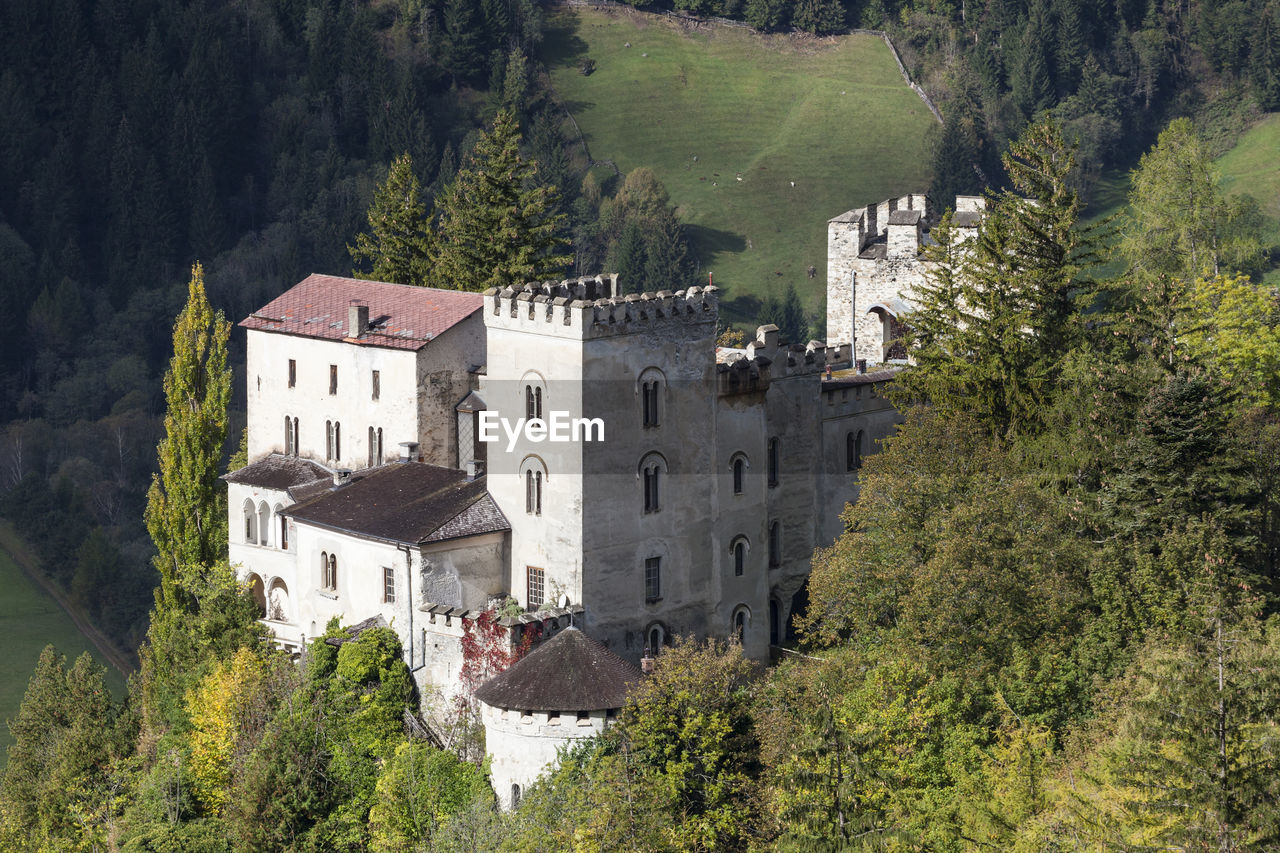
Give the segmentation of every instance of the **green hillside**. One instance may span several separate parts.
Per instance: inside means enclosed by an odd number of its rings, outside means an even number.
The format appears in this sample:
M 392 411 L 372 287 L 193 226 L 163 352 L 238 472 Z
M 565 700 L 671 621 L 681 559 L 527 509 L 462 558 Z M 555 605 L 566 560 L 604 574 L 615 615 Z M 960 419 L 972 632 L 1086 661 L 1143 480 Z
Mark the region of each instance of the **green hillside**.
M 760 296 L 795 282 L 811 312 L 821 308 L 825 281 L 826 220 L 855 206 L 928 187 L 926 135 L 936 120 L 903 80 L 888 49 L 880 39 L 863 35 L 821 39 L 758 35 L 750 31 L 723 27 L 684 28 L 666 19 L 635 13 L 583 9 L 558 13 L 549 20 L 543 50 L 555 90 L 576 121 L 596 162 L 612 160 L 622 172 L 648 165 L 662 178 L 689 229 L 703 276 L 713 271 L 716 284 L 726 289 L 726 310 L 732 320 L 751 321 Z M 593 74 L 583 76 L 578 67 L 586 57 L 596 62 Z
M 1280 244 L 1280 113 L 1268 116 L 1243 135 L 1235 146 L 1218 160 L 1217 164 L 1223 175 L 1222 187 L 1230 194 L 1247 194 L 1255 197 L 1270 223 L 1265 237 L 1273 244 Z
M 6 552 L 0 550 L 0 584 L 6 592 L 0 599 L 0 630 L 7 639 L 7 650 L 0 663 L 0 769 L 6 762 L 6 749 L 12 741 L 5 723 L 16 715 L 39 656 L 45 645 L 52 643 L 67 657 L 69 664 L 84 651 L 93 651 L 90 644 L 59 605 L 34 585 L 23 573 Z M 108 667 L 106 681 L 119 698 L 125 691 L 124 679 L 116 669 Z

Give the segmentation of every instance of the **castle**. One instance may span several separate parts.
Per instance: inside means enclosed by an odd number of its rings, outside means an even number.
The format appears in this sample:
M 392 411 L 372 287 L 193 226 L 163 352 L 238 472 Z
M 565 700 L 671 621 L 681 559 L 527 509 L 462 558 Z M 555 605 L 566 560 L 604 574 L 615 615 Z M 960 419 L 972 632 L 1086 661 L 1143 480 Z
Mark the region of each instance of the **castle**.
M 332 619 L 390 625 L 401 638 L 405 659 L 423 696 L 460 691 L 464 631 L 485 613 L 495 614 L 512 645 L 579 629 L 594 645 L 556 645 L 576 661 L 614 655 L 629 666 L 658 653 L 677 634 L 739 638 L 747 655 L 762 660 L 791 634 L 814 550 L 842 533 L 841 509 L 857 497 L 858 468 L 900 419 L 883 393 L 893 371 L 867 369 L 853 357 L 883 363 L 883 331 L 864 342 L 864 314 L 897 311 L 877 258 L 906 271 L 918 266 L 901 229 L 912 228 L 917 252 L 924 199 L 917 194 L 834 218 L 828 304 L 830 344 L 783 342 L 774 326 L 762 326 L 744 348 L 717 347 L 717 288 L 622 295 L 616 275 L 539 283 L 478 294 L 312 275 L 241 322 L 247 336 L 248 466 L 227 475 L 231 557 L 280 645 L 298 651 Z M 613 708 L 568 707 L 487 709 L 496 734 L 539 713 L 541 730 L 555 727 L 561 711 L 578 713 L 582 731 L 598 730 Z M 542 766 L 498 761 L 508 775 L 494 784 L 508 806 Z M 596 693 L 617 696 L 622 677 Z M 493 697 L 532 694 L 494 688 Z

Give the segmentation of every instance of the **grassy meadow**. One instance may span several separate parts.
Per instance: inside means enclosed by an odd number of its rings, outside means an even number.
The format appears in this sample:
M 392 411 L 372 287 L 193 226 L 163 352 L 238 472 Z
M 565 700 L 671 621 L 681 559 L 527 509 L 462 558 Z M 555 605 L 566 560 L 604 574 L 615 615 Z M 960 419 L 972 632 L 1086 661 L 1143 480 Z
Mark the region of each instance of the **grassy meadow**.
M 581 130 L 594 162 L 612 160 L 623 173 L 640 166 L 651 167 L 665 184 L 689 229 L 703 280 L 709 270 L 724 291 L 727 318 L 750 325 L 761 297 L 794 282 L 812 314 L 821 309 L 825 294 L 826 220 L 849 209 L 911 191 L 925 191 L 929 179 L 928 136 L 937 121 L 903 80 L 886 45 L 877 37 L 862 35 L 827 38 L 759 35 L 744 29 L 704 26 L 689 28 L 668 19 L 621 10 L 576 9 L 551 14 L 542 52 L 555 90 Z M 587 57 L 595 62 L 595 72 L 583 76 L 578 66 Z M 602 181 L 613 173 L 599 166 L 593 172 Z
M 0 597 L 0 636 L 5 637 L 6 651 L 0 658 L 0 723 L 6 723 L 0 726 L 0 767 L 5 763 L 7 747 L 12 743 L 7 726 L 7 721 L 16 715 L 39 655 L 45 645 L 52 643 L 71 662 L 83 652 L 92 650 L 91 645 L 56 602 L 28 580 L 7 552 L 0 550 L 0 589 L 5 590 Z M 115 668 L 107 667 L 106 681 L 116 696 L 123 696 L 125 689 L 124 679 Z

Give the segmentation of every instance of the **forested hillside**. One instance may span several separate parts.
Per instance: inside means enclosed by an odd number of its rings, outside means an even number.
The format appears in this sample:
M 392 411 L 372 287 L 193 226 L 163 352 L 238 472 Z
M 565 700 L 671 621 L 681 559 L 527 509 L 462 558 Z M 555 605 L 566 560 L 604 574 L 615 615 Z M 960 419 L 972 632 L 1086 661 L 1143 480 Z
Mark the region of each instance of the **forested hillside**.
M 159 374 L 169 354 L 165 331 L 179 307 L 190 263 L 205 262 L 212 300 L 237 319 L 310 272 L 351 273 L 347 245 L 362 228 L 371 192 L 393 157 L 408 152 L 425 184 L 450 177 L 475 130 L 495 105 L 483 94 L 493 76 L 500 92 L 510 56 L 520 57 L 539 37 L 539 12 L 528 3 L 355 3 L 297 0 L 234 3 L 167 0 L 15 0 L 0 7 L 0 306 L 8 324 L 0 346 L 0 470 L 1 508 L 38 549 L 50 574 L 129 651 L 137 647 L 155 582 L 140 513 L 159 435 Z

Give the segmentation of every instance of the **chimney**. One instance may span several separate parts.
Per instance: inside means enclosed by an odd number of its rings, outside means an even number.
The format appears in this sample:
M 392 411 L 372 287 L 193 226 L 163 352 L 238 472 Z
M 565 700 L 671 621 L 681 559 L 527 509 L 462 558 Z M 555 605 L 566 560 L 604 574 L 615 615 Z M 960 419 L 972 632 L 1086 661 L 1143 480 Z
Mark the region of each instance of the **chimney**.
M 858 359 L 856 362 L 857 374 L 867 374 L 867 359 Z
M 483 465 L 479 462 L 475 460 L 470 460 L 465 464 L 466 476 L 467 481 L 473 481 L 484 474 Z
M 641 659 L 640 664 L 642 673 L 647 675 L 653 673 L 655 666 L 655 660 L 651 655 L 650 650 L 646 647 L 644 655 Z
M 363 336 L 369 325 L 369 309 L 367 305 L 352 302 L 348 307 L 348 329 L 347 338 L 358 338 Z
M 416 452 L 418 446 L 417 442 L 408 441 L 398 443 L 401 449 L 399 461 L 405 463 L 415 461 L 417 455 Z
M 333 489 L 336 490 L 348 484 L 352 474 L 352 469 L 340 468 L 333 471 Z

